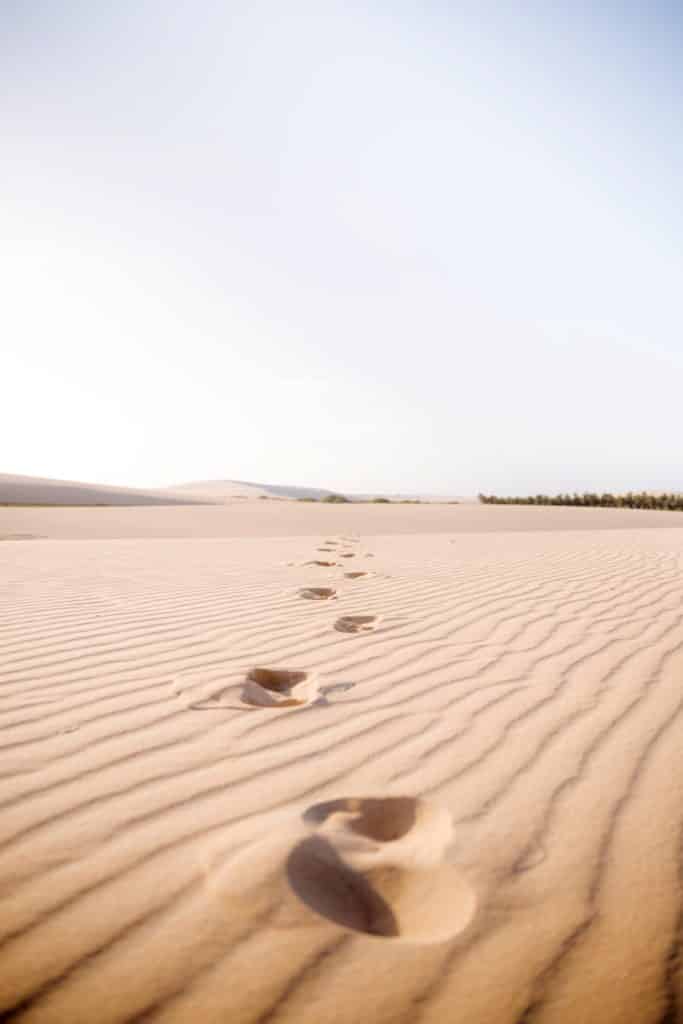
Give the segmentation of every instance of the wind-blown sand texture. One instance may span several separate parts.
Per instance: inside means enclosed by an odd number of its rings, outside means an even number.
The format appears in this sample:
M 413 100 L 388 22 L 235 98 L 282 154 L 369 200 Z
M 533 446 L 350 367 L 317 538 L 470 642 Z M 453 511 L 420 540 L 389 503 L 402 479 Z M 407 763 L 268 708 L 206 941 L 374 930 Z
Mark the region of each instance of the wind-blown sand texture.
M 0 535 L 41 534 L 0 544 L 0 1019 L 25 1024 L 121 1024 L 132 1021 L 204 1024 L 479 1024 L 670 1024 L 683 1019 L 680 947 L 683 930 L 683 530 L 675 513 L 609 515 L 611 510 L 401 507 L 327 508 L 247 501 L 217 509 L 0 509 Z M 312 565 L 322 544 L 357 557 L 328 566 Z M 149 536 L 156 515 L 162 537 Z

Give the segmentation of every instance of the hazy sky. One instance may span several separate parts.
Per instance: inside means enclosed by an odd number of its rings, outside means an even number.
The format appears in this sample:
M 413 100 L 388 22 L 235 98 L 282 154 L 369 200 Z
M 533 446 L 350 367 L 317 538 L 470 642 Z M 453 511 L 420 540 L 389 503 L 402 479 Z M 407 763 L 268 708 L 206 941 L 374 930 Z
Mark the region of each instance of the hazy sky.
M 683 19 L 679 2 L 404 2 L 118 0 L 114 3 L 6 0 L 0 7 L 0 269 L 2 288 L 0 471 L 143 486 L 217 477 L 328 486 L 340 489 L 453 492 L 683 487 L 683 202 Z

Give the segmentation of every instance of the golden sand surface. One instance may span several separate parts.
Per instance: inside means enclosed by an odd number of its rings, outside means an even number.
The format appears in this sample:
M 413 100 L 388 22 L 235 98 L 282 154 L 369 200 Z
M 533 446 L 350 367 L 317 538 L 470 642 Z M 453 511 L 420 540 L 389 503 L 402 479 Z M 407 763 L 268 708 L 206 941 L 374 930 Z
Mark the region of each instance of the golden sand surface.
M 676 514 L 608 510 L 461 506 L 329 506 L 251 500 L 220 508 L 0 509 L 0 587 L 0 1020 L 29 1024 L 176 1024 L 672 1024 L 683 1019 L 680 959 L 683 862 L 683 530 Z

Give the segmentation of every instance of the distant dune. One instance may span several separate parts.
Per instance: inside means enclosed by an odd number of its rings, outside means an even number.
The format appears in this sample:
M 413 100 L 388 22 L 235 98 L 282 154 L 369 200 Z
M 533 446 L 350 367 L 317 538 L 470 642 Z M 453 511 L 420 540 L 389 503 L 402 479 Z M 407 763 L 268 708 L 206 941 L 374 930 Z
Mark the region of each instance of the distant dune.
M 478 497 L 471 495 L 467 496 L 451 494 L 441 495 L 419 492 L 396 493 L 390 492 L 377 491 L 370 493 L 353 493 L 348 496 L 354 501 L 371 501 L 379 497 L 395 502 L 418 501 L 424 503 L 478 503 Z
M 221 502 L 236 499 L 258 498 L 264 496 L 269 496 L 268 491 L 263 486 L 254 484 L 247 484 L 229 480 L 210 480 L 185 483 L 168 489 L 173 493 L 180 493 L 198 498 L 204 498 L 216 502 Z
M 390 501 L 417 500 L 426 502 L 463 501 L 474 500 L 421 494 L 386 494 L 381 491 L 363 494 L 292 485 L 281 485 L 231 480 L 212 480 L 188 482 L 165 488 L 131 488 L 77 481 L 69 481 L 12 474 L 0 474 L 0 504 L 10 505 L 127 506 L 220 504 L 253 499 L 267 498 L 285 500 L 315 499 L 321 500 L 333 494 L 344 494 L 350 501 L 361 502 L 371 500 L 376 497 L 385 497 Z
M 192 495 L 176 494 L 170 490 L 142 490 L 104 485 L 9 474 L 0 474 L 0 504 L 65 505 L 104 505 L 108 506 L 171 505 L 210 504 L 210 498 L 201 499 Z
M 307 498 L 321 500 L 333 494 L 342 494 L 354 502 L 370 501 L 377 497 L 382 497 L 392 501 L 416 500 L 435 503 L 452 501 L 465 502 L 477 501 L 473 496 L 464 497 L 457 495 L 439 495 L 420 493 L 389 493 L 378 490 L 364 493 L 348 492 L 341 489 L 334 490 L 290 485 L 280 485 L 230 480 L 209 480 L 176 485 L 168 490 L 177 493 L 193 494 L 198 497 L 207 497 L 214 501 L 221 501 L 239 498 L 275 497 L 297 500 Z
M 168 489 L 174 493 L 179 492 L 208 497 L 215 501 L 220 501 L 238 498 L 276 497 L 289 499 L 310 498 L 320 499 L 333 493 L 338 493 L 330 490 L 289 485 L 276 485 L 243 481 L 227 480 L 209 480 L 180 484 Z

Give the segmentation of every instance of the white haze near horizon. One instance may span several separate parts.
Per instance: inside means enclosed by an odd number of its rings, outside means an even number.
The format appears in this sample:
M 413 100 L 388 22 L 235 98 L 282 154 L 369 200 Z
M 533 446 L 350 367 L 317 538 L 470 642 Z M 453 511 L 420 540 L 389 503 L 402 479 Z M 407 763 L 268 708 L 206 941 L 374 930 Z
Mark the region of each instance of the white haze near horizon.
M 113 5 L 49 1 L 6 5 L 0 15 L 3 336 L 0 471 L 140 486 L 228 478 L 367 491 L 454 493 L 683 487 L 679 442 L 683 307 L 680 301 L 683 144 L 679 123 L 681 19 L 667 4 L 625 4 L 611 16 L 581 4 L 433 3 L 357 5 L 329 2 L 180 3 L 175 0 L 123 0 Z

